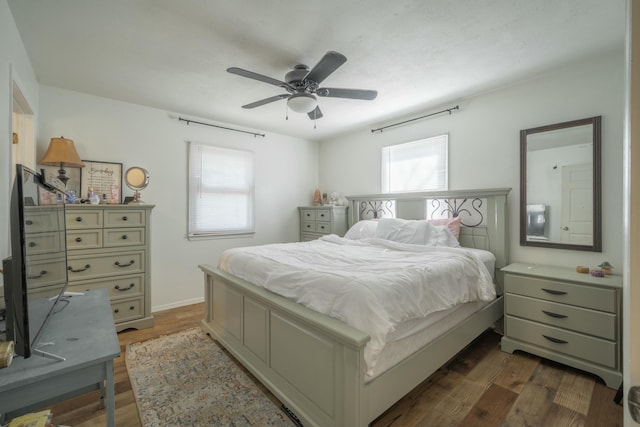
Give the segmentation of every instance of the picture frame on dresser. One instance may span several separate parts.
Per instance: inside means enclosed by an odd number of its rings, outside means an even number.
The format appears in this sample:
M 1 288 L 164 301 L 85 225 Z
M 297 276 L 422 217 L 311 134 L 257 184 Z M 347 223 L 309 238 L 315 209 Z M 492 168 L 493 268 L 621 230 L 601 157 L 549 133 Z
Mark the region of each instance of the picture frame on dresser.
M 79 197 L 84 198 L 88 197 L 89 189 L 100 196 L 106 195 L 109 204 L 122 204 L 123 163 L 87 160 L 82 160 L 86 167 L 80 169 L 80 190 Z

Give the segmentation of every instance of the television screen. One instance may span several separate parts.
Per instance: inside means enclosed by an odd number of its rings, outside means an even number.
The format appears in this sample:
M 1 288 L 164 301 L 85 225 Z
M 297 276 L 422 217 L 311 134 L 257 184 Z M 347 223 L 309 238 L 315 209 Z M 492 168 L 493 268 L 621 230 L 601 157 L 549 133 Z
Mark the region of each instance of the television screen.
M 6 340 L 13 340 L 15 344 L 15 353 L 26 358 L 36 349 L 37 341 L 49 318 L 56 310 L 57 304 L 67 285 L 66 237 L 64 195 L 63 191 L 46 183 L 42 175 L 22 165 L 17 165 L 10 205 L 11 256 L 3 261 L 5 273 Z

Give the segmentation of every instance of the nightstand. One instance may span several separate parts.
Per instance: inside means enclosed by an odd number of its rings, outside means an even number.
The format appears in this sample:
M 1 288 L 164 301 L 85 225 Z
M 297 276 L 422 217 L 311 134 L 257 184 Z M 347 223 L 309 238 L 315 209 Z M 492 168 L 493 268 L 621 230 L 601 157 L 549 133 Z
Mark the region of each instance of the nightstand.
M 298 207 L 300 215 L 300 240 L 305 241 L 314 240 L 324 235 L 331 234 L 336 234 L 343 237 L 347 230 L 347 206 L 311 206 L 309 207 Z
M 503 268 L 505 304 L 504 335 L 501 341 L 501 349 L 506 352 L 521 350 L 592 373 L 602 378 L 609 387 L 617 388 L 622 381 L 621 364 L 621 307 L 622 277 L 615 275 L 599 277 L 579 273 L 570 268 L 523 264 L 516 263 Z

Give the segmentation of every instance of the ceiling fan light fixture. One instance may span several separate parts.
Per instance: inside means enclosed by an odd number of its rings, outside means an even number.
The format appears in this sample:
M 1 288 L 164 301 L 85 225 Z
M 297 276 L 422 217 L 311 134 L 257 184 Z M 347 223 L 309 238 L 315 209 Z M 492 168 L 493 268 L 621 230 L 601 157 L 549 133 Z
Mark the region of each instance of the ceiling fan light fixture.
M 294 94 L 289 97 L 287 103 L 288 107 L 292 110 L 299 113 L 308 113 L 314 110 L 317 106 L 317 101 L 315 96 L 311 94 L 303 93 L 301 94 Z

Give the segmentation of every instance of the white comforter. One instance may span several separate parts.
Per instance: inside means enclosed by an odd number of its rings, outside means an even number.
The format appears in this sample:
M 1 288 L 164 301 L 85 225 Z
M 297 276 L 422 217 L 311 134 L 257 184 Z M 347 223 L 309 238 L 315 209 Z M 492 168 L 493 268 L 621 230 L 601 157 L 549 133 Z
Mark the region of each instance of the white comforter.
M 462 248 L 437 247 L 406 244 L 375 238 L 351 240 L 329 235 L 310 242 L 277 244 L 231 249 L 224 252 L 219 263 L 220 269 L 306 306 L 311 309 L 331 316 L 369 334 L 371 338 L 365 349 L 365 362 L 369 371 L 373 368 L 388 336 L 397 325 L 407 320 L 452 307 L 456 304 L 479 300 L 490 301 L 497 297 L 491 277 L 484 264 L 469 251 Z

